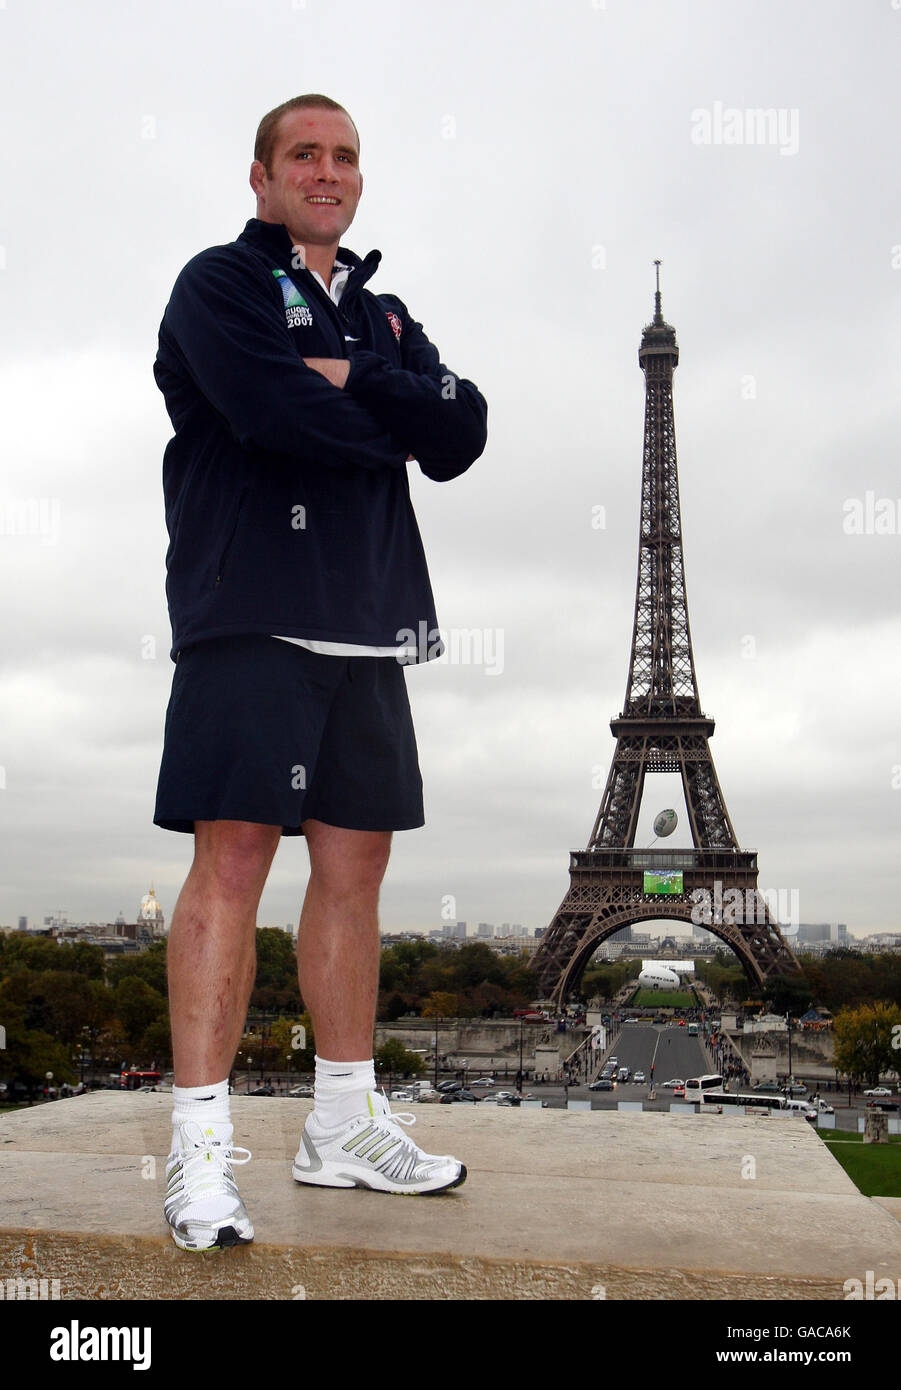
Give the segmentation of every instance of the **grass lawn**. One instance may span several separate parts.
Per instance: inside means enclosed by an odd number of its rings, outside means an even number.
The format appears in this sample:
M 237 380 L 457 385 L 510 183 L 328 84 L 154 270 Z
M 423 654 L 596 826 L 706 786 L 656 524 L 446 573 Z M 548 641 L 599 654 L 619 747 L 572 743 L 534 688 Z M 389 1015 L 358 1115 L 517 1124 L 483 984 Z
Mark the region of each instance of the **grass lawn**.
M 862 1134 L 839 1131 L 817 1130 L 821 1138 L 861 1192 L 867 1196 L 901 1197 L 901 1136 L 890 1135 L 887 1144 L 862 1144 Z
M 696 1001 L 691 993 L 684 991 L 668 991 L 660 989 L 639 989 L 629 1002 L 631 1007 L 651 1007 L 686 1009 L 692 1008 Z

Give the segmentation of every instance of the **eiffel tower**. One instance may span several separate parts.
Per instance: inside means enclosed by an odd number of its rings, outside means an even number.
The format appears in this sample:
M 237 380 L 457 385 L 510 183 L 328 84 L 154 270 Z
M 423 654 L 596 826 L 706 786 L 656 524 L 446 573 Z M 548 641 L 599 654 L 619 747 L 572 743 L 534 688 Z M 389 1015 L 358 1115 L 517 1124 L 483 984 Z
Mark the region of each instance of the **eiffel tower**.
M 578 984 L 591 955 L 608 936 L 637 921 L 667 919 L 704 925 L 736 953 L 753 988 L 773 977 L 801 972 L 758 885 L 757 852 L 740 849 L 716 774 L 709 745 L 716 724 L 701 709 L 692 651 L 684 574 L 672 390 L 673 373 L 679 358 L 675 330 L 662 318 L 659 267 L 656 260 L 655 314 L 640 339 L 639 364 L 646 376 L 646 394 L 639 557 L 633 638 L 623 710 L 610 724 L 617 745 L 588 848 L 570 853 L 570 887 L 531 961 L 544 997 L 561 1004 Z M 680 773 L 692 840 L 693 849 L 635 849 L 635 839 L 646 774 Z

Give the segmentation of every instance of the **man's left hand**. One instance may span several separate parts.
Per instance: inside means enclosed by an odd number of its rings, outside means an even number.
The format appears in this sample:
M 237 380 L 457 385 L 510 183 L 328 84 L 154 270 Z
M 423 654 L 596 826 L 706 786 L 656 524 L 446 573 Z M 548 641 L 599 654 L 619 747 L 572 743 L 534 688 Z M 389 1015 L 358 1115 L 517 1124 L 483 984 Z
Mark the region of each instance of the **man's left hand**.
M 323 375 L 336 387 L 343 389 L 349 373 L 350 365 L 350 359 L 344 358 L 334 358 L 306 357 L 302 359 L 307 366 Z

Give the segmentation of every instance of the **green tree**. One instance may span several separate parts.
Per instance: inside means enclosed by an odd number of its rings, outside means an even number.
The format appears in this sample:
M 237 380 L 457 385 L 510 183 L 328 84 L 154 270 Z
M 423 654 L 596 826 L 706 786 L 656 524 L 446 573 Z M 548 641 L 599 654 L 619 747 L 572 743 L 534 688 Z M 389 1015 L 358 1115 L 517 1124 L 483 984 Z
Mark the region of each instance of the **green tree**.
M 52 1072 L 55 1084 L 74 1080 L 74 1074 L 67 1048 L 45 1031 L 27 1027 L 24 1006 L 7 1003 L 1 1008 L 6 1032 L 6 1047 L 0 1055 L 0 1065 L 4 1078 L 10 1082 L 21 1082 L 30 1087 L 44 1083 L 48 1071 Z
M 127 1043 L 133 1047 L 139 1043 L 152 1023 L 166 1015 L 167 1008 L 166 999 L 136 975 L 122 979 L 115 991 L 114 1000 L 115 1015 L 121 1024 Z
M 155 1064 L 158 1069 L 165 1070 L 172 1065 L 172 1054 L 171 1031 L 168 1010 L 157 1016 L 147 1027 L 140 1041 L 139 1048 L 141 1064 L 148 1067 Z
M 126 978 L 138 978 L 160 995 L 167 995 L 167 978 L 166 961 L 167 943 L 165 939 L 152 943 L 147 949 L 136 954 L 118 958 L 108 964 L 106 978 L 113 990 Z
M 872 1086 L 877 1085 L 881 1076 L 890 1072 L 897 1073 L 899 1066 L 899 1051 L 893 1047 L 894 1037 L 893 1028 L 901 1026 L 901 1008 L 892 1003 L 878 1002 L 853 1009 L 845 1009 L 836 1014 L 833 1021 L 834 1059 L 836 1070 L 853 1079 L 866 1081 Z
M 422 1017 L 449 1018 L 456 1018 L 459 1005 L 458 997 L 456 994 L 444 991 L 436 991 L 429 994 L 422 1008 Z
M 273 1064 L 280 1070 L 289 1069 L 298 1073 L 313 1072 L 315 1065 L 315 1042 L 312 1029 L 312 1022 L 308 1012 L 301 1015 L 293 1018 L 279 1017 L 271 1026 L 269 1032 L 273 1048 L 273 1056 L 278 1060 Z M 299 1046 L 302 1040 L 304 1046 Z
M 385 1041 L 374 1053 L 374 1058 L 377 1075 L 384 1073 L 403 1076 L 418 1075 L 426 1070 L 426 1064 L 420 1055 L 407 1050 L 399 1039 L 392 1038 Z
M 256 932 L 256 972 L 254 989 L 270 988 L 277 990 L 284 990 L 296 985 L 297 965 L 294 939 L 289 933 L 277 928 L 258 928 Z

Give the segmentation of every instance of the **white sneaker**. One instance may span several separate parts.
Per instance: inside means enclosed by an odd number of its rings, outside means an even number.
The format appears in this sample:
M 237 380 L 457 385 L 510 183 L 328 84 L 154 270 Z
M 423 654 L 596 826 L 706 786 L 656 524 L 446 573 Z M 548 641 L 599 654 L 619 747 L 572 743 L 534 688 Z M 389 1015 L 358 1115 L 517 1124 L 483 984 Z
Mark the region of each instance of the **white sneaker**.
M 323 1129 L 312 1113 L 307 1117 L 292 1170 L 295 1182 L 340 1188 L 359 1187 L 401 1194 L 433 1194 L 459 1186 L 466 1178 L 466 1167 L 452 1156 L 432 1156 L 421 1151 L 399 1126 L 414 1124 L 417 1117 L 408 1112 L 391 1113 L 387 1098 L 371 1090 L 366 1093 L 367 1110 L 334 1130 Z
M 231 1126 L 202 1129 L 197 1122 L 187 1121 L 179 1127 L 179 1150 L 170 1154 L 166 1164 L 167 1186 L 164 1209 L 173 1239 L 179 1248 L 190 1252 L 222 1248 L 253 1241 L 254 1229 L 236 1188 L 231 1165 L 247 1163 L 252 1156 L 249 1150 L 236 1148 L 230 1142 Z

